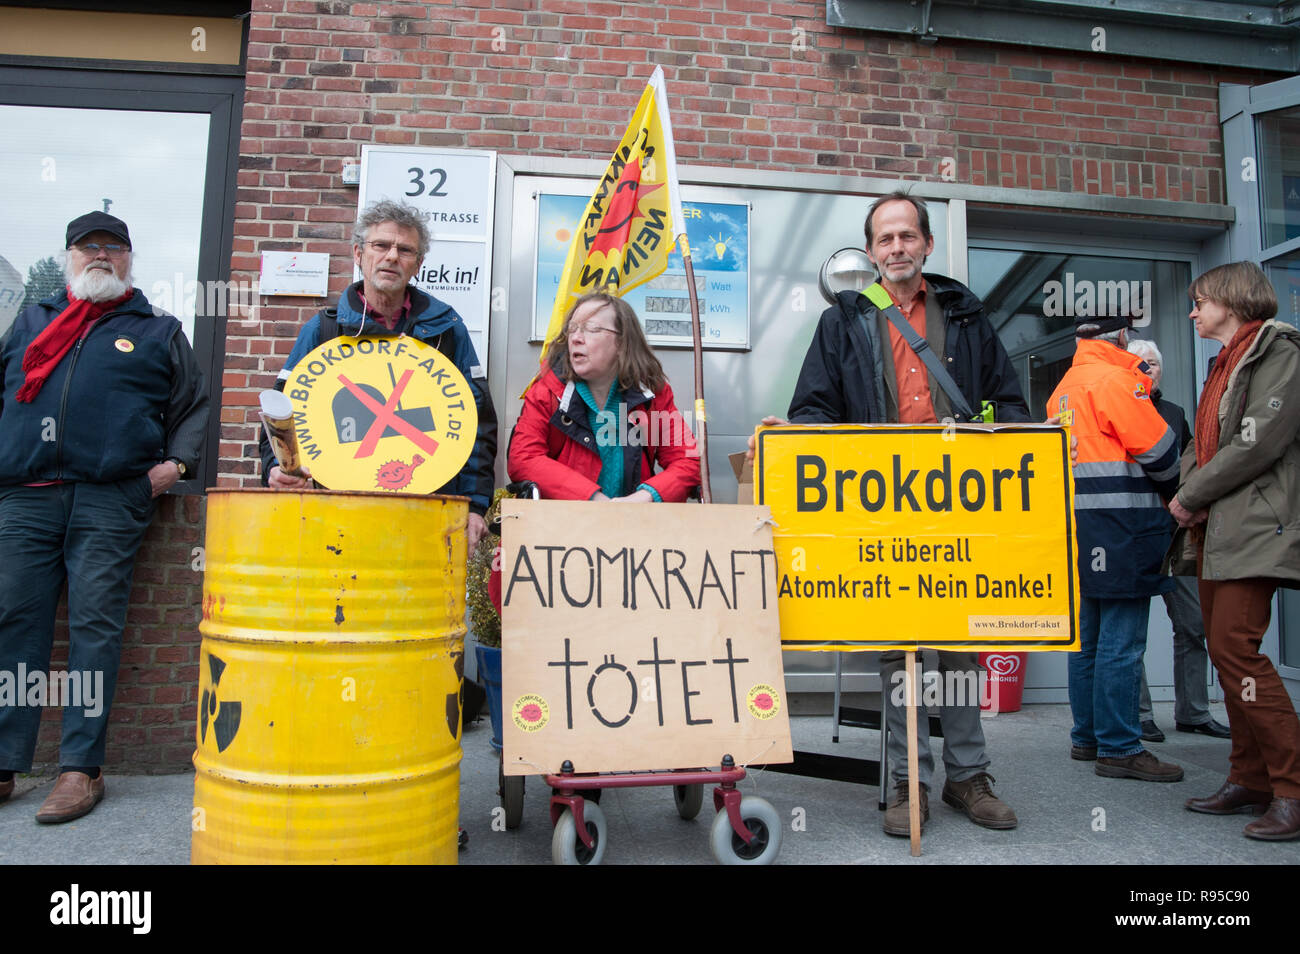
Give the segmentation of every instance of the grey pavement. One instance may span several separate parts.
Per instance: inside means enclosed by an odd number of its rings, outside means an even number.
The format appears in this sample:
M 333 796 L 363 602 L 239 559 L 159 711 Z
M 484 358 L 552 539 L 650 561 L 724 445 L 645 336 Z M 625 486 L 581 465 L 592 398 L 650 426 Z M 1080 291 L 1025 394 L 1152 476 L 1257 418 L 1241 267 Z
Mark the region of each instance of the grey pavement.
M 907 841 L 882 834 L 874 787 L 755 771 L 740 785 L 743 792 L 768 799 L 785 823 L 779 864 L 1113 864 L 1238 865 L 1300 863 L 1300 841 L 1277 844 L 1250 841 L 1240 833 L 1249 816 L 1213 817 L 1186 812 L 1183 800 L 1215 791 L 1226 776 L 1229 742 L 1173 731 L 1172 704 L 1156 704 L 1155 716 L 1169 738 L 1149 750 L 1185 767 L 1185 781 L 1167 784 L 1097 778 L 1092 764 L 1072 761 L 1068 754 L 1069 706 L 1040 704 L 984 720 L 997 792 L 1016 810 L 1021 824 L 1013 831 L 985 831 L 942 803 L 934 791 L 920 859 L 910 858 Z M 0 864 L 187 864 L 194 776 L 129 776 L 109 774 L 106 800 L 88 817 L 60 826 L 39 826 L 32 817 L 52 785 L 52 778 L 20 778 L 14 798 L 0 806 Z M 523 823 L 517 831 L 494 830 L 498 761 L 488 742 L 490 731 L 486 717 L 464 732 L 460 818 L 470 835 L 470 847 L 459 855 L 461 864 L 550 864 L 550 833 L 546 786 L 534 777 L 527 780 Z M 708 830 L 714 816 L 707 793 L 704 811 L 692 822 L 678 818 L 669 788 L 608 790 L 600 802 L 608 821 L 606 864 L 712 864 Z M 873 730 L 842 729 L 840 744 L 833 745 L 828 716 L 799 716 L 791 719 L 796 749 L 868 758 L 878 754 L 878 734 Z M 1214 717 L 1226 722 L 1221 705 L 1214 705 Z

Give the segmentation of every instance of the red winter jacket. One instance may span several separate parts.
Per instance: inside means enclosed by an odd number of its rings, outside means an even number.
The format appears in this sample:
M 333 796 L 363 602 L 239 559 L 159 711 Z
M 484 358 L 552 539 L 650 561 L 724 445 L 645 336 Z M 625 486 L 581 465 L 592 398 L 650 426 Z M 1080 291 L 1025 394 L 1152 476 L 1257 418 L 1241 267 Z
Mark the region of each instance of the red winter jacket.
M 515 427 L 508 451 L 507 470 L 512 481 L 529 480 L 537 484 L 543 498 L 587 500 L 600 489 L 597 480 L 602 466 L 596 445 L 597 435 L 589 423 L 588 408 L 573 384 L 565 384 L 550 368 L 525 394 L 523 411 Z M 619 423 L 620 443 L 624 448 L 624 495 L 632 492 L 642 483 L 655 489 L 664 502 L 682 502 L 700 482 L 699 454 L 692 431 L 676 408 L 670 386 L 666 385 L 655 395 L 636 387 L 622 391 L 627 414 Z M 663 470 L 654 474 L 656 462 Z

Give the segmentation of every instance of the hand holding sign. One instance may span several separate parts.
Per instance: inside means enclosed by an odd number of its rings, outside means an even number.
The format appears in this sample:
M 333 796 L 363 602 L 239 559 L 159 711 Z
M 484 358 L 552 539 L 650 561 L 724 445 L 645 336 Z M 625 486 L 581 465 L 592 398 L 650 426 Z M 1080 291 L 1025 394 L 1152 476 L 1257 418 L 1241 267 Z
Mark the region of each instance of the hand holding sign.
M 285 392 L 293 403 L 292 431 L 318 482 L 331 489 L 431 493 L 455 477 L 470 455 L 477 430 L 477 409 L 471 388 L 456 366 L 435 348 L 411 337 L 339 337 L 328 341 L 304 357 L 286 383 Z

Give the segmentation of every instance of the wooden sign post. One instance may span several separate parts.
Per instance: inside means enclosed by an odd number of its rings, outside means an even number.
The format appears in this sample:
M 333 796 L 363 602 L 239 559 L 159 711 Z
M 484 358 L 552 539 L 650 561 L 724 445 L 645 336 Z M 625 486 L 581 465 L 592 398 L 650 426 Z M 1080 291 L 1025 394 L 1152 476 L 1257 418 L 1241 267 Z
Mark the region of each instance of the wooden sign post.
M 786 650 L 841 651 L 906 651 L 906 690 L 896 702 L 906 706 L 910 828 L 913 855 L 919 855 L 920 798 L 916 746 L 919 666 L 916 652 L 922 648 L 969 652 L 1077 651 L 1079 647 L 1077 566 L 1068 431 L 1056 425 L 794 425 L 758 429 L 754 501 L 772 508 L 782 643 Z

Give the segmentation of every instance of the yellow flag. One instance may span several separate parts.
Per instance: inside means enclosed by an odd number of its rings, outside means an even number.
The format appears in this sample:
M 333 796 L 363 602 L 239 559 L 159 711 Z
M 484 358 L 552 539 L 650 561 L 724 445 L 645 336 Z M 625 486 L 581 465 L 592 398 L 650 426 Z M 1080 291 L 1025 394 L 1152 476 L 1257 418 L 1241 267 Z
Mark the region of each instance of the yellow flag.
M 664 272 L 676 238 L 685 231 L 676 172 L 675 154 L 662 68 L 657 67 L 576 229 L 559 284 L 542 352 L 543 368 L 547 350 L 562 327 L 563 320 L 573 302 L 586 293 L 601 292 L 619 296 Z

